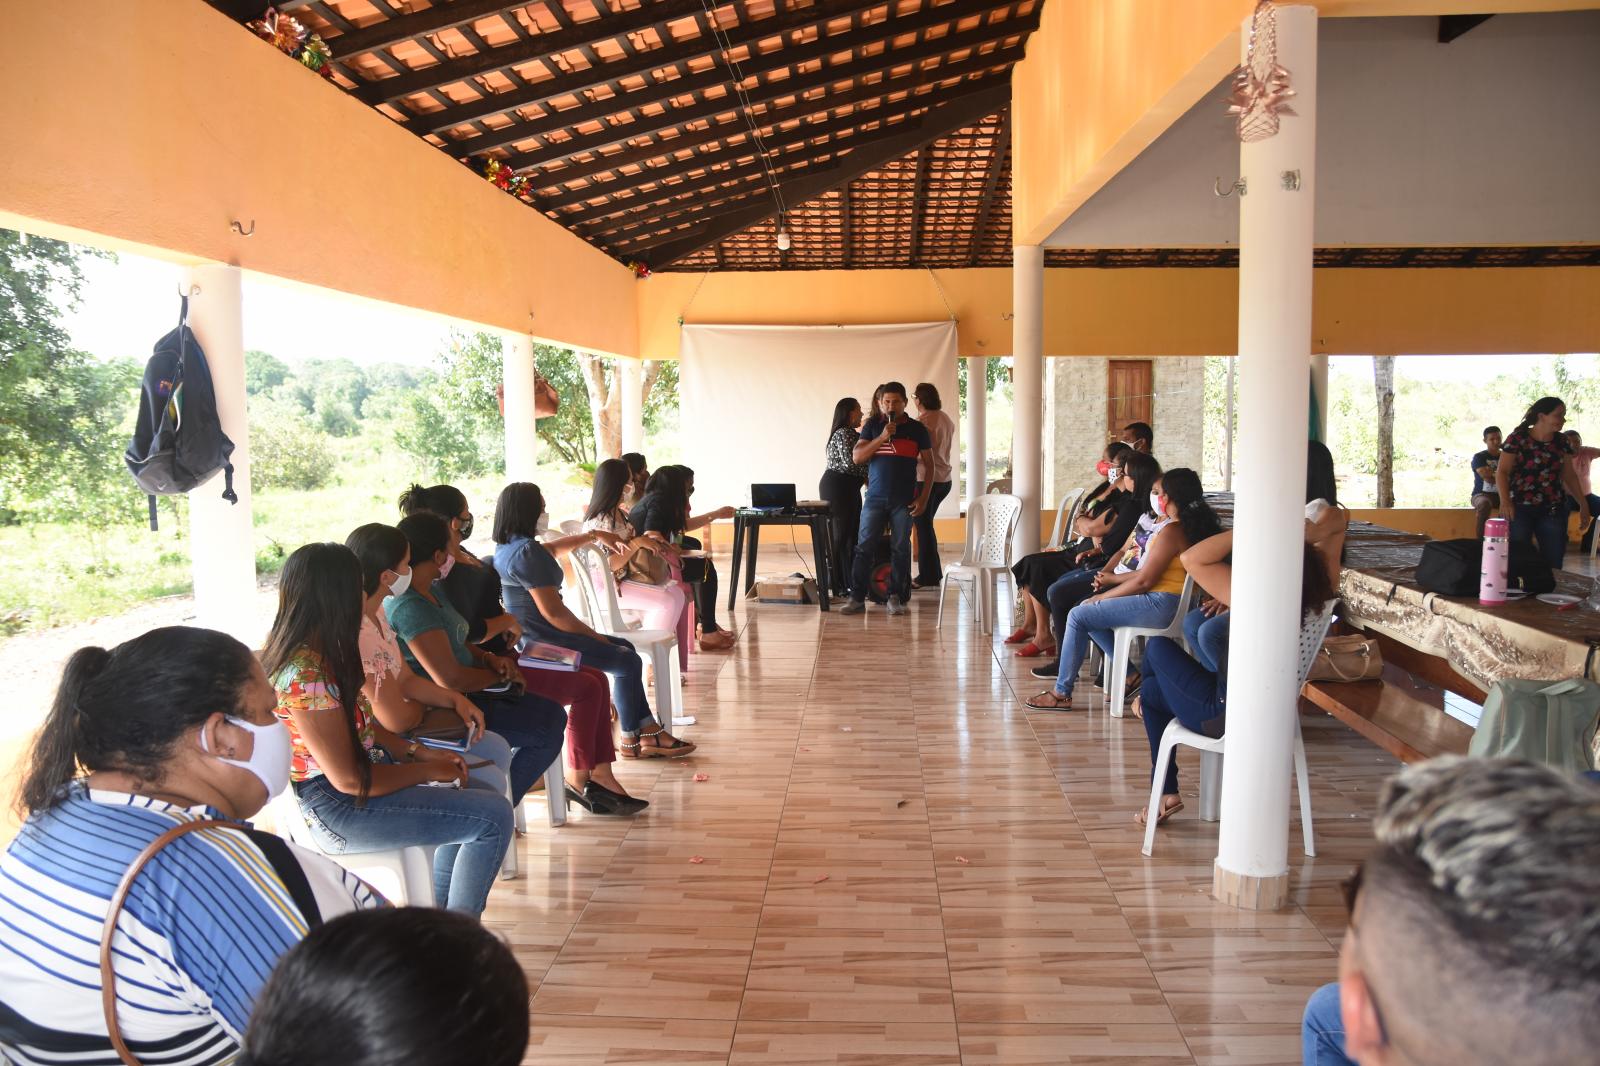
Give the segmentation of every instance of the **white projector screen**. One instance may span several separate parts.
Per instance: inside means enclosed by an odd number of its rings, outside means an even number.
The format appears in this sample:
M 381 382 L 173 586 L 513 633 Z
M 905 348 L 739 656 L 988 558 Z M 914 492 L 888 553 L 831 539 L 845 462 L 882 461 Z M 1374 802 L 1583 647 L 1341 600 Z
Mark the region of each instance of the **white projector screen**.
M 954 322 L 856 326 L 789 326 L 683 325 L 680 362 L 681 430 L 686 463 L 696 471 L 695 510 L 700 511 L 727 504 L 748 505 L 752 483 L 794 483 L 799 500 L 817 499 L 832 411 L 839 398 L 853 396 L 866 408 L 877 385 L 892 380 L 903 383 L 909 394 L 919 382 L 932 382 L 940 392 L 944 411 L 959 423 L 956 326 Z M 959 427 L 952 444 L 952 490 L 937 514 L 941 517 L 960 517 L 961 433 Z

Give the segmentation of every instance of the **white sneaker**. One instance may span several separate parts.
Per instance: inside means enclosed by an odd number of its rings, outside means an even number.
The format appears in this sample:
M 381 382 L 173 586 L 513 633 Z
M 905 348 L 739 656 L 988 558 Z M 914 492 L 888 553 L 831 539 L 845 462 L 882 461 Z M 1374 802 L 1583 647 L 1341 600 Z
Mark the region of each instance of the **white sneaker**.
M 900 615 L 907 613 L 907 606 L 897 595 L 888 597 L 887 610 L 890 615 Z

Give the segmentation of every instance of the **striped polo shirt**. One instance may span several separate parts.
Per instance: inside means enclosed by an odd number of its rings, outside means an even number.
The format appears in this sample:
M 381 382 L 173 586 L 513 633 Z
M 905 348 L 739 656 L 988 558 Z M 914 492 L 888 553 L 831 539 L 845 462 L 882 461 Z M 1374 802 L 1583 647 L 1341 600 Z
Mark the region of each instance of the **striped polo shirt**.
M 136 878 L 118 922 L 113 943 L 119 1022 L 124 1038 L 140 1060 L 170 1066 L 227 1063 L 235 1057 L 256 996 L 279 957 L 321 921 L 349 911 L 386 904 L 377 892 L 330 861 L 238 822 L 239 829 L 208 828 L 179 838 L 159 851 Z M 102 926 L 116 885 L 141 850 L 176 823 L 225 816 L 208 806 L 186 808 L 138 795 L 89 789 L 79 781 L 55 807 L 31 815 L 0 861 L 0 1059 L 23 1065 L 71 1063 L 75 1066 L 120 1066 L 104 1021 L 99 963 Z

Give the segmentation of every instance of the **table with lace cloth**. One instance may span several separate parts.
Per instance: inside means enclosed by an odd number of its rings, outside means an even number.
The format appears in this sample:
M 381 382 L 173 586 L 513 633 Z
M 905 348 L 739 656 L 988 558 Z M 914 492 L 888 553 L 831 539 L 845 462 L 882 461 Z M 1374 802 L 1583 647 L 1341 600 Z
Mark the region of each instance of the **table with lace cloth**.
M 1600 681 L 1600 654 L 1591 656 L 1591 642 L 1600 646 L 1600 612 L 1584 604 L 1562 611 L 1531 596 L 1496 607 L 1481 606 L 1475 597 L 1448 597 L 1424 591 L 1415 583 L 1415 571 L 1428 537 L 1352 519 L 1349 525 L 1339 591 L 1346 608 L 1345 620 L 1448 662 L 1461 676 L 1486 691 L 1501 679 L 1556 680 L 1586 676 Z M 1591 578 L 1558 570 L 1556 591 L 1586 599 L 1595 586 Z M 1227 526 L 1232 524 L 1232 494 L 1210 494 L 1207 498 Z

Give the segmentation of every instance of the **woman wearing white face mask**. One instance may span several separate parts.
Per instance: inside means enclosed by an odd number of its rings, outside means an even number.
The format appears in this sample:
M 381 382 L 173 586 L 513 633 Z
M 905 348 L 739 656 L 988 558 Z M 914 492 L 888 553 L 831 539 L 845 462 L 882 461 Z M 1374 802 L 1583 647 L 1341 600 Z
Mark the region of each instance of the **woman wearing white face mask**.
M 359 561 L 345 545 L 325 543 L 301 546 L 285 562 L 279 586 L 279 609 L 261 657 L 277 694 L 277 713 L 289 726 L 293 743 L 292 780 L 298 804 L 319 847 L 330 853 L 354 853 L 433 845 L 435 898 L 442 906 L 480 914 L 512 837 L 512 810 L 503 792 L 469 780 L 464 759 L 455 753 L 430 749 L 392 733 L 377 720 L 363 691 L 364 675 L 359 646 L 363 578 Z M 435 782 L 453 787 L 420 787 Z
M 207 829 L 180 837 L 156 853 L 134 881 L 112 940 L 119 1029 L 141 1060 L 189 1063 L 227 1062 L 235 1055 L 255 997 L 277 961 L 317 921 L 384 902 L 363 883 L 328 861 L 245 824 L 288 781 L 290 753 L 287 733 L 273 715 L 274 691 L 248 647 L 224 633 L 174 626 L 152 631 L 112 649 L 82 648 L 69 659 L 47 721 L 36 739 L 19 802 L 29 817 L 0 861 L 0 922 L 6 930 L 0 953 L 0 1061 L 63 1061 L 110 1066 L 119 1062 L 103 1014 L 99 955 L 103 921 L 114 889 L 141 850 L 176 825 L 208 818 L 237 822 L 238 829 Z
M 1156 627 L 1170 624 L 1187 576 L 1180 558 L 1182 551 L 1220 531 L 1220 520 L 1205 502 L 1199 476 L 1189 468 L 1168 469 L 1153 485 L 1147 500 L 1156 520 L 1153 533 L 1141 552 L 1134 554 L 1131 566 L 1095 576 L 1095 594 L 1071 609 L 1067 616 L 1055 687 L 1026 700 L 1026 706 L 1041 710 L 1083 709 L 1083 699 L 1074 700 L 1074 687 L 1091 639 L 1109 656 L 1115 628 L 1126 626 Z M 1127 695 L 1135 694 L 1139 686 L 1139 674 L 1130 668 Z

